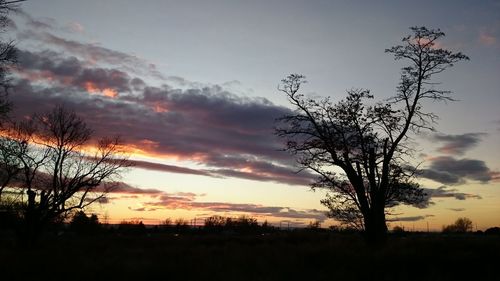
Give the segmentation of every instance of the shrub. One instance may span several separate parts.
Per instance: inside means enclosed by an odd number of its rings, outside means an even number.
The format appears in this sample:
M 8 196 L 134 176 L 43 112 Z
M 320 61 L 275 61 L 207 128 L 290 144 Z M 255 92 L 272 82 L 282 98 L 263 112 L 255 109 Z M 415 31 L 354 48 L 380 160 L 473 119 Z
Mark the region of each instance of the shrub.
M 78 211 L 78 212 L 74 214 L 71 220 L 70 225 L 70 230 L 71 230 L 77 233 L 84 234 L 91 234 L 96 233 L 101 230 L 101 225 L 99 222 L 97 215 L 93 214 L 91 216 L 87 216 L 83 211 Z
M 486 229 L 484 233 L 488 235 L 500 235 L 500 227 L 493 227 Z

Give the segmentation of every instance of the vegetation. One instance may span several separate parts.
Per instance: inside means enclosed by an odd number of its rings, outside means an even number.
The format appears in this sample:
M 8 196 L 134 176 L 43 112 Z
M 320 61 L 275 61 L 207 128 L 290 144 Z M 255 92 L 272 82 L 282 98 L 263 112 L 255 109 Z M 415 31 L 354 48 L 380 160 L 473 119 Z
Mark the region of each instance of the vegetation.
M 58 106 L 51 111 L 40 115 L 36 114 L 26 121 L 7 123 L 2 129 L 2 136 L 0 140 L 2 151 L 0 160 L 4 169 L 2 181 L 3 186 L 8 186 L 12 194 L 18 194 L 13 199 L 21 209 L 24 222 L 20 233 L 32 243 L 48 224 L 64 220 L 73 210 L 80 210 L 93 203 L 100 200 L 111 190 L 117 186 L 113 182 L 129 164 L 126 158 L 121 155 L 119 138 L 103 138 L 96 141 L 92 139 L 92 130 L 88 128 L 84 121 L 74 113 L 62 107 Z
M 417 205 L 425 204 L 427 197 L 414 178 L 416 171 L 409 162 L 411 158 L 411 150 L 408 143 L 409 133 L 432 128 L 437 116 L 424 110 L 424 101 L 447 101 L 452 99 L 449 91 L 438 89 L 433 78 L 458 62 L 469 58 L 459 52 L 455 53 L 439 47 L 438 40 L 445 35 L 439 29 L 431 30 L 424 27 L 412 27 L 412 34 L 403 38 L 402 44 L 385 50 L 397 60 L 403 60 L 408 63 L 402 70 L 401 78 L 395 94 L 387 100 L 372 104 L 367 102 L 374 97 L 369 90 L 359 89 L 349 90 L 345 99 L 335 103 L 329 98 L 318 100 L 307 98 L 298 91 L 306 81 L 304 75 L 292 74 L 282 80 L 281 90 L 295 109 L 294 114 L 281 118 L 282 124 L 275 132 L 286 140 L 286 150 L 295 155 L 302 168 L 312 170 L 320 177 L 311 187 L 329 190 L 330 194 L 320 202 L 330 209 L 329 216 L 345 224 L 364 230 L 368 242 L 375 243 L 384 242 L 387 233 L 386 214 L 387 209 L 400 204 Z
M 216 216 L 212 216 L 204 220 L 204 230 L 213 233 L 230 232 L 244 234 L 261 232 L 263 230 L 268 230 L 270 226 L 264 225 L 260 226 L 255 218 L 253 218 L 246 216 L 241 216 L 235 219 L 228 217 Z
M 473 228 L 473 224 L 471 220 L 467 218 L 463 217 L 465 218 L 458 218 L 453 224 L 446 226 L 444 226 L 442 231 L 445 233 L 463 233 L 472 232 Z
M 79 234 L 95 234 L 101 231 L 102 227 L 97 216 L 98 215 L 93 214 L 88 216 L 82 211 L 78 211 L 72 218 L 69 224 L 69 228 L 70 230 Z

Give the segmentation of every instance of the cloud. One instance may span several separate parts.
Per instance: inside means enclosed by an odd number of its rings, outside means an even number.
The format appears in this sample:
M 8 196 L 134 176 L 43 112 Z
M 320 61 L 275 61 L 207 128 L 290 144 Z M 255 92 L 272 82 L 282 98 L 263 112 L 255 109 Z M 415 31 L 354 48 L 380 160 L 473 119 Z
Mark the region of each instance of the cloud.
M 447 156 L 439 156 L 431 159 L 431 165 L 426 169 L 421 169 L 421 176 L 444 184 L 454 185 L 463 184 L 470 180 L 478 181 L 482 183 L 487 183 L 491 181 L 496 173 L 491 171 L 486 165 L 484 161 L 473 159 L 457 159 Z
M 147 212 L 161 210 L 176 210 L 180 209 L 187 210 L 196 210 L 215 213 L 242 213 L 254 216 L 268 216 L 278 218 L 284 218 L 301 220 L 302 219 L 322 221 L 326 219 L 325 211 L 314 209 L 299 210 L 288 207 L 267 206 L 256 204 L 235 203 L 221 202 L 200 202 L 196 200 L 205 195 L 188 192 L 175 192 L 173 193 L 163 192 L 156 189 L 144 189 L 132 187 L 121 182 L 121 188 L 114 190 L 112 194 L 125 194 L 118 197 L 112 196 L 112 198 L 130 198 L 130 196 L 142 195 L 150 197 L 151 201 L 147 201 L 137 206 L 129 206 L 128 209 L 132 211 L 143 212 Z
M 164 193 L 163 191 L 157 189 L 151 188 L 142 188 L 134 187 L 126 183 L 122 182 L 108 182 L 98 187 L 93 191 L 97 192 L 101 192 L 105 190 L 109 190 L 109 193 L 113 194 L 118 193 L 118 194 L 139 195 L 160 195 Z M 111 185 L 112 189 L 108 189 Z
M 38 112 L 49 110 L 55 104 L 62 104 L 80 114 L 95 131 L 96 137 L 115 135 L 125 136 L 125 145 L 132 152 L 140 153 L 156 157 L 169 157 L 194 161 L 208 168 L 197 171 L 137 162 L 138 167 L 173 172 L 234 177 L 266 181 L 274 181 L 291 184 L 305 185 L 311 182 L 313 175 L 307 172 L 297 174 L 293 158 L 281 150 L 282 143 L 273 133 L 274 120 L 279 117 L 288 113 L 288 109 L 275 105 L 264 99 L 252 99 L 240 97 L 227 92 L 219 87 L 183 90 L 169 88 L 168 86 L 156 87 L 147 86 L 139 91 L 134 91 L 130 81 L 139 81 L 119 71 L 84 68 L 78 60 L 60 58 L 51 63 L 40 60 L 36 63 L 26 57 L 44 57 L 44 55 L 23 52 L 20 73 L 44 72 L 47 76 L 39 76 L 41 80 L 19 79 L 14 83 L 12 101 L 15 106 L 14 113 L 18 118 L 32 114 L 34 103 Z M 100 95 L 90 94 L 84 83 L 91 83 L 100 89 L 110 89 L 119 92 L 113 98 L 106 96 L 104 90 Z M 121 79 L 104 79 L 86 73 L 101 73 L 103 77 L 118 75 Z M 117 90 L 129 90 L 133 93 L 124 93 Z M 68 77 L 64 69 L 73 76 Z
M 388 221 L 393 222 L 402 221 L 411 222 L 423 220 L 429 217 L 433 217 L 435 215 L 427 215 L 423 216 L 416 216 L 398 217 L 390 219 L 388 219 Z
M 85 33 L 85 29 L 82 24 L 74 21 L 71 21 L 65 25 L 65 29 L 69 32 L 74 33 L 81 33 L 81 34 Z
M 178 166 L 170 165 L 163 164 L 145 161 L 133 160 L 129 160 L 133 167 L 138 168 L 156 171 L 165 172 L 179 173 L 184 174 L 201 175 L 206 176 L 215 176 L 208 171 L 192 169 Z
M 50 47 L 56 49 L 61 49 L 66 52 L 82 59 L 91 64 L 107 64 L 116 66 L 120 66 L 126 70 L 135 73 L 149 75 L 158 79 L 165 80 L 165 78 L 158 70 L 155 64 L 150 63 L 143 59 L 133 55 L 118 51 L 109 49 L 92 43 L 83 43 L 76 41 L 63 38 L 48 32 L 37 32 L 30 30 L 18 32 L 18 38 L 22 40 L 31 40 L 41 42 Z
M 464 208 L 450 208 L 447 210 L 449 210 L 457 212 L 461 212 L 467 210 Z
M 19 50 L 17 55 L 19 63 L 18 67 L 13 71 L 20 76 L 34 82 L 42 82 L 49 83 L 53 85 L 77 88 L 78 90 L 85 91 L 92 94 L 99 93 L 109 97 L 115 97 L 120 93 L 127 93 L 131 92 L 130 83 L 131 79 L 128 74 L 122 71 L 115 69 L 95 67 L 90 68 L 85 66 L 84 63 L 75 57 L 64 57 L 59 53 L 47 50 L 38 52 L 32 52 L 24 50 Z
M 16 9 L 16 14 L 20 16 L 26 23 L 30 28 L 37 30 L 51 30 L 56 29 L 56 27 L 57 23 L 55 19 L 46 17 L 42 18 L 35 18 L 21 9 Z
M 456 189 L 450 189 L 449 187 L 445 186 L 441 186 L 436 189 L 430 188 L 424 188 L 424 191 L 430 199 L 435 198 L 453 198 L 457 200 L 476 199 L 482 199 L 481 195 L 466 193 L 460 192 Z
M 441 198 L 453 198 L 457 200 L 478 199 L 482 199 L 481 195 L 461 192 L 456 189 L 450 188 L 446 186 L 441 186 L 437 188 L 423 188 L 423 191 L 426 197 L 424 201 L 418 204 L 414 205 L 414 207 L 422 209 L 427 208 L 435 204 L 432 199 Z
M 500 172 L 492 171 L 494 172 L 490 172 L 491 180 L 494 182 L 500 182 Z
M 474 147 L 481 141 L 481 138 L 488 134 L 482 133 L 467 133 L 465 134 L 457 135 L 453 135 L 437 134 L 432 136 L 432 140 L 438 142 L 444 143 L 444 145 L 438 148 L 439 152 L 452 155 L 463 155 L 465 152 Z
M 215 212 L 220 213 L 245 213 L 254 216 L 269 216 L 278 218 L 301 219 L 311 219 L 321 221 L 326 220 L 325 212 L 316 209 L 300 210 L 287 207 L 266 206 L 255 204 L 228 203 L 222 202 L 197 202 L 187 198 L 175 196 L 167 195 L 159 198 L 159 201 L 154 201 L 145 203 L 146 208 L 159 209 L 191 209 Z
M 156 157 L 190 161 L 200 165 L 201 169 L 193 169 L 177 166 L 139 161 L 135 162 L 137 168 L 204 176 L 231 177 L 296 185 L 309 185 L 315 176 L 305 170 L 298 174 L 294 158 L 282 150 L 284 144 L 274 133 L 275 119 L 291 113 L 288 108 L 276 105 L 264 98 L 251 98 L 239 96 L 218 85 L 208 85 L 190 82 L 180 77 L 171 77 L 161 86 L 154 86 L 137 76 L 136 65 L 140 69 L 151 67 L 145 61 L 131 55 L 92 44 L 83 43 L 62 38 L 48 32 L 35 32 L 28 30 L 19 34 L 28 40 L 34 40 L 41 45 L 35 50 L 23 48 L 19 52 L 19 66 L 15 71 L 18 77 L 13 82 L 14 95 L 10 96 L 14 106 L 13 115 L 17 118 L 25 118 L 33 113 L 47 111 L 58 104 L 76 111 L 94 130 L 94 137 L 120 135 L 124 141 L 124 148 L 133 153 Z M 46 26 L 48 31 L 55 26 Z
M 479 33 L 479 35 L 478 40 L 480 44 L 484 46 L 491 47 L 496 45 L 498 40 L 497 39 L 494 35 L 494 34 L 489 32 L 485 30 L 481 30 Z

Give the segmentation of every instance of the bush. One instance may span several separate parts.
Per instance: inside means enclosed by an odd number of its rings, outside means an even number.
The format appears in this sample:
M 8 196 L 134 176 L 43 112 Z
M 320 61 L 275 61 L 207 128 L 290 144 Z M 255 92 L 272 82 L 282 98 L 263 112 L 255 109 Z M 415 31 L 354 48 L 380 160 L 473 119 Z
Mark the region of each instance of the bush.
M 78 211 L 72 218 L 71 222 L 70 223 L 70 230 L 71 230 L 77 233 L 84 234 L 94 234 L 100 231 L 101 229 L 101 225 L 99 222 L 97 215 L 93 214 L 91 216 L 87 216 L 83 211 Z
M 189 225 L 189 221 L 185 219 L 179 218 L 180 219 L 176 219 L 174 225 L 175 223 L 175 231 L 181 233 L 186 232 L 190 229 Z
M 215 215 L 205 219 L 204 225 L 204 229 L 209 232 L 221 232 L 226 228 L 228 221 L 230 218 L 223 217 L 221 216 Z
M 486 229 L 484 233 L 488 235 L 500 235 L 500 227 L 493 227 Z
M 404 234 L 406 232 L 404 228 L 405 227 L 400 226 L 396 226 L 392 229 L 392 233 L 395 234 Z
M 321 228 L 321 222 L 317 220 L 315 221 L 310 221 L 308 226 L 307 227 L 308 229 L 313 230 L 317 230 Z
M 0 202 L 0 229 L 10 229 L 12 230 L 17 228 L 21 224 L 22 220 L 22 211 L 24 206 L 18 203 L 4 202 Z

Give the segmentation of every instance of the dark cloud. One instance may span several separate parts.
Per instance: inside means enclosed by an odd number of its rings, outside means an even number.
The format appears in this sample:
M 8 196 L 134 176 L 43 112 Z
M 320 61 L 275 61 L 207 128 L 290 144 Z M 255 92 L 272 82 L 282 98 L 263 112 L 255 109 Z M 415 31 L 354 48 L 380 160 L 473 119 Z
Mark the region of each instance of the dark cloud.
M 132 79 L 122 74 L 121 87 L 111 79 L 102 79 L 97 82 L 98 77 L 74 78 L 91 71 L 80 70 L 81 64 L 60 59 L 58 63 L 32 63 L 26 58 L 26 69 L 43 69 L 50 72 L 50 85 L 31 81 L 27 79 L 20 79 L 15 84 L 11 98 L 15 106 L 14 113 L 20 118 L 32 114 L 35 103 L 37 111 L 49 110 L 55 104 L 63 104 L 81 115 L 95 131 L 96 136 L 122 135 L 129 149 L 136 150 L 158 157 L 170 156 L 197 161 L 209 168 L 197 171 L 137 162 L 139 167 L 174 172 L 234 177 L 267 181 L 274 181 L 291 184 L 305 185 L 311 182 L 312 174 L 305 172 L 296 175 L 293 158 L 281 150 L 283 144 L 273 133 L 274 120 L 287 113 L 288 109 L 274 105 L 265 99 L 251 99 L 239 97 L 225 91 L 219 87 L 186 90 L 172 89 L 168 87 L 147 87 L 142 91 L 135 91 L 133 95 L 118 95 L 113 99 L 100 95 L 91 95 L 82 89 L 78 88 L 82 81 L 91 81 L 102 88 L 125 88 Z M 62 75 L 56 75 L 61 68 L 71 69 L 72 77 L 67 79 Z M 107 73 L 115 73 L 111 70 L 101 72 L 105 78 Z M 24 57 L 34 55 L 25 51 Z M 67 81 L 58 83 L 53 81 Z
M 447 210 L 449 210 L 457 212 L 461 212 L 467 210 L 464 208 L 450 208 Z
M 482 199 L 481 195 L 461 192 L 459 190 L 445 186 L 441 186 L 437 188 L 423 188 L 423 190 L 425 197 L 423 201 L 417 204 L 413 205 L 414 207 L 422 209 L 427 208 L 435 204 L 432 199 L 441 198 L 453 198 L 457 200 L 476 199 Z
M 398 217 L 390 219 L 387 220 L 393 222 L 399 221 L 402 221 L 411 222 L 423 220 L 429 217 L 433 217 L 435 215 L 427 215 L 423 216 L 416 216 Z
M 134 195 L 160 195 L 164 193 L 163 191 L 157 189 L 151 188 L 142 188 L 134 187 L 126 183 L 122 182 L 107 182 L 93 190 L 96 192 L 100 192 L 105 190 L 112 194 L 114 193 Z
M 57 23 L 55 19 L 46 17 L 44 18 L 35 18 L 33 17 L 29 14 L 18 8 L 17 10 L 16 8 L 16 14 L 20 16 L 21 16 L 29 27 L 33 29 L 40 30 L 51 30 L 56 29 L 56 27 Z
M 297 170 L 289 166 L 284 166 L 273 163 L 269 161 L 261 161 L 251 158 L 253 157 L 211 155 L 204 160 L 207 165 L 221 167 L 231 167 L 231 169 L 218 169 L 213 172 L 223 176 L 244 178 L 253 180 L 272 181 L 298 185 L 308 185 L 312 183 L 314 176 L 307 171 L 297 174 Z
M 19 50 L 17 54 L 19 63 L 18 67 L 15 71 L 21 76 L 31 81 L 46 81 L 60 86 L 71 87 L 75 87 L 81 90 L 93 93 L 97 91 L 112 90 L 118 92 L 131 92 L 130 83 L 132 81 L 128 74 L 122 71 L 115 69 L 109 69 L 97 67 L 87 67 L 86 64 L 75 57 L 63 57 L 62 54 L 48 50 L 36 52 L 32 52 L 24 50 Z
M 437 134 L 431 137 L 433 141 L 444 143 L 443 146 L 439 147 L 438 150 L 439 152 L 452 155 L 462 155 L 468 150 L 476 146 L 486 134 L 484 133 L 468 133 L 464 134 L 458 135 L 453 135 Z
M 210 176 L 214 176 L 214 175 L 207 171 L 199 170 L 192 169 L 178 166 L 170 165 L 163 164 L 145 161 L 133 160 L 129 160 L 133 167 L 138 168 L 157 171 L 164 172 L 180 173 L 185 174 L 199 175 Z
M 166 78 L 160 73 L 155 65 L 135 56 L 118 51 L 109 49 L 95 44 L 87 43 L 83 43 L 76 41 L 63 38 L 55 35 L 49 32 L 37 31 L 37 32 L 29 30 L 27 31 L 19 32 L 18 36 L 20 40 L 31 40 L 41 42 L 54 48 L 58 48 L 66 52 L 83 59 L 90 64 L 107 64 L 116 66 L 120 66 L 128 71 L 135 73 L 139 73 L 147 75 L 163 80 Z
M 478 181 L 482 183 L 487 183 L 492 180 L 496 172 L 492 172 L 486 165 L 484 161 L 473 159 L 457 159 L 447 156 L 439 156 L 431 159 L 431 165 L 426 169 L 421 169 L 421 176 L 445 184 L 454 185 L 463 184 L 468 180 Z
M 423 169 L 421 175 L 422 177 L 436 181 L 445 184 L 464 184 L 466 181 L 459 176 L 446 171 L 440 171 L 429 169 Z
M 434 199 L 435 198 L 453 198 L 457 200 L 476 199 L 483 199 L 480 195 L 461 192 L 456 189 L 447 187 L 448 186 L 441 186 L 435 189 L 433 188 L 424 188 L 424 191 L 429 199 L 426 204 L 423 205 L 425 206 L 416 206 L 422 208 L 428 207 L 429 204 L 433 204 L 430 200 Z

